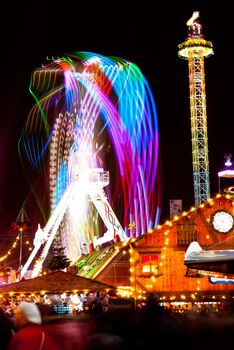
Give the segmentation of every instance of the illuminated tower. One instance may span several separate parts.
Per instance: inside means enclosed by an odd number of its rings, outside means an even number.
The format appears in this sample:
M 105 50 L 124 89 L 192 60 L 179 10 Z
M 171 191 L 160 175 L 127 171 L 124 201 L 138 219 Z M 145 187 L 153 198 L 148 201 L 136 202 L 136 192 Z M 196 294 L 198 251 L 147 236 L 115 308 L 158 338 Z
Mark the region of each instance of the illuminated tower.
M 202 34 L 202 29 L 201 24 L 196 21 L 199 16 L 199 12 L 194 12 L 192 16 L 187 22 L 188 30 L 188 36 L 187 40 L 179 45 L 178 57 L 188 60 L 189 76 L 190 106 L 192 146 L 193 176 L 195 204 L 196 206 L 208 200 L 210 196 L 209 167 L 208 152 L 207 122 L 206 107 L 205 77 L 204 62 L 204 57 L 208 57 L 213 54 L 213 47 L 211 42 L 205 40 Z

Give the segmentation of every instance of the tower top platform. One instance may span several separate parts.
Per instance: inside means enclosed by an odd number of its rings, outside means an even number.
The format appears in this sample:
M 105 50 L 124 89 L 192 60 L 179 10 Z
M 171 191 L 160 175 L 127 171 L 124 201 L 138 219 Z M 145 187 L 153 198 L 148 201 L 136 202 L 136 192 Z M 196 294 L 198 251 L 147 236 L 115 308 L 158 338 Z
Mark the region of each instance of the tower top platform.
M 189 38 L 186 41 L 178 45 L 179 51 L 178 50 L 178 55 L 179 57 L 184 59 L 188 59 L 189 56 L 196 57 L 208 57 L 214 54 L 213 47 L 212 43 L 202 38 Z
M 188 36 L 187 40 L 182 43 L 178 45 L 179 49 L 178 54 L 180 58 L 187 59 L 190 57 L 196 58 L 197 57 L 207 57 L 211 56 L 214 52 L 213 51 L 213 46 L 211 42 L 204 39 L 202 32 L 202 27 L 200 23 L 198 22 L 199 12 L 195 11 L 197 12 L 193 12 L 193 14 L 191 18 L 187 21 L 188 31 Z

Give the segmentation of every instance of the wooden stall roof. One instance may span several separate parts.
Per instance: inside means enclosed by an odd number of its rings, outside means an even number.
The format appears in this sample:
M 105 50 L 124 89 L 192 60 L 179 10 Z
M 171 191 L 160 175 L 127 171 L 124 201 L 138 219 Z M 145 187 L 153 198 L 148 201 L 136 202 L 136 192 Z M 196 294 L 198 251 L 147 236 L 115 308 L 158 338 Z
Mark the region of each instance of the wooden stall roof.
M 70 272 L 59 271 L 55 271 L 42 276 L 37 277 L 20 281 L 2 286 L 0 286 L 0 294 L 9 293 L 11 292 L 16 293 L 38 293 L 44 291 L 49 294 L 53 294 L 67 292 L 71 292 L 75 291 L 79 292 L 86 291 L 90 292 L 93 291 L 102 291 L 106 290 L 116 292 L 116 287 L 88 278 L 76 275 Z

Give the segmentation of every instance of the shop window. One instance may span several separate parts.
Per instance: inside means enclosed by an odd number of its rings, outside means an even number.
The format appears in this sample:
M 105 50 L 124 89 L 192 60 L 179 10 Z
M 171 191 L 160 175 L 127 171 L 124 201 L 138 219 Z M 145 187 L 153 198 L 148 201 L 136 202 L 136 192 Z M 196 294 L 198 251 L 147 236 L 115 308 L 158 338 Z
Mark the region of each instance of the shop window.
M 156 274 L 158 270 L 158 255 L 154 254 L 150 255 L 142 255 L 141 260 L 141 267 L 142 265 L 141 271 L 143 275 L 149 275 Z

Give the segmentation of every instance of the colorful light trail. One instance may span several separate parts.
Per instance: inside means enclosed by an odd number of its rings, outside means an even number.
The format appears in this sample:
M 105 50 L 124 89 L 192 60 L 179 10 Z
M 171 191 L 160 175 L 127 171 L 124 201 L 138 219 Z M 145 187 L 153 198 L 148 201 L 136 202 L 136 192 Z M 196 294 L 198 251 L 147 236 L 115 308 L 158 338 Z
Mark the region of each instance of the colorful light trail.
M 18 145 L 20 156 L 32 187 L 32 191 L 46 221 L 50 213 L 44 213 L 44 209 L 41 192 L 33 183 L 32 179 L 39 176 L 49 179 L 48 197 L 50 195 L 51 213 L 55 209 L 76 173 L 80 173 L 85 167 L 92 168 L 101 168 L 110 172 L 110 183 L 106 189 L 108 200 L 128 237 L 138 237 L 158 225 L 160 217 L 161 194 L 160 189 L 159 144 L 159 136 L 156 106 L 149 84 L 137 65 L 117 57 L 106 57 L 99 54 L 87 52 L 76 52 L 65 56 L 53 59 L 33 72 L 30 86 L 30 90 L 36 102 L 29 114 Z M 92 204 L 87 202 L 85 208 L 83 197 L 82 203 L 75 200 L 69 207 L 59 228 L 60 236 L 69 235 L 73 237 L 77 236 L 77 229 L 89 242 L 93 241 L 94 235 L 100 235 L 102 230 L 101 224 L 96 211 Z M 79 216 L 79 225 L 76 224 Z M 84 194 L 80 193 L 81 199 Z

